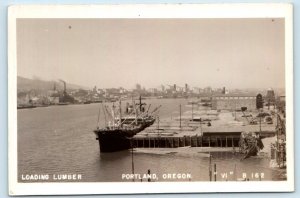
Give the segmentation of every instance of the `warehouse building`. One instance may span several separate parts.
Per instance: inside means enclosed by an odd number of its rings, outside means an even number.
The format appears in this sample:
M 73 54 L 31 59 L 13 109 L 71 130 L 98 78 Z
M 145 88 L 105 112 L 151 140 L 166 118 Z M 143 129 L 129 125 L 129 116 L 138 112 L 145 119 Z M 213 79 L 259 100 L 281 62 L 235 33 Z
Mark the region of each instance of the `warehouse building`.
M 212 96 L 212 109 L 217 110 L 241 110 L 242 107 L 246 107 L 248 111 L 249 110 L 255 110 L 256 108 L 256 97 L 258 96 L 249 94 L 248 95 L 240 94 L 219 94 L 221 95 L 216 95 Z

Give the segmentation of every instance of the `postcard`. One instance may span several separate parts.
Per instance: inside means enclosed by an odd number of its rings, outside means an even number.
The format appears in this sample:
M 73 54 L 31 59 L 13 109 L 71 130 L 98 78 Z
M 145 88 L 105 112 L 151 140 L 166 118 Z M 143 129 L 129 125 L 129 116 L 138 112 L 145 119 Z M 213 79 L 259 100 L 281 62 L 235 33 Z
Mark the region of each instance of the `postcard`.
M 9 58 L 8 69 L 9 167 L 9 195 L 110 194 L 235 192 L 294 192 L 294 140 L 293 107 L 293 12 L 291 4 L 144 4 L 124 5 L 15 5 L 8 8 L 8 50 Z

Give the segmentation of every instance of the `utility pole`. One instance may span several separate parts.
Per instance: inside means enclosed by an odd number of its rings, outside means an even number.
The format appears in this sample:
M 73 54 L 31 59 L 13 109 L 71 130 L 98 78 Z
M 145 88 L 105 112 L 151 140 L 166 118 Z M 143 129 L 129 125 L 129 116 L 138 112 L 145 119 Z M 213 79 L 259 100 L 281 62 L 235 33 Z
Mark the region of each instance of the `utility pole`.
M 276 148 L 277 150 L 276 155 L 277 153 L 276 160 L 277 158 L 277 163 L 280 165 L 278 162 L 279 152 L 278 153 L 279 149 L 279 131 L 281 126 L 279 127 L 278 121 L 279 117 L 277 116 L 279 116 L 277 113 L 275 114 L 277 119 L 277 123 L 276 126 L 277 124 L 276 129 L 277 137 L 276 140 L 277 138 L 276 144 Z
M 121 128 L 122 126 L 122 113 L 121 102 L 121 98 L 119 101 L 119 115 L 120 113 L 119 118 L 120 124 L 119 122 Z
M 215 162 L 214 167 L 214 181 L 217 181 L 217 167 Z
M 157 116 L 157 123 L 158 137 L 159 137 L 158 142 L 159 140 L 158 145 L 159 148 L 161 144 L 161 137 L 159 125 L 160 119 L 159 121 L 159 116 Z
M 194 120 L 193 117 L 193 109 L 194 103 L 192 101 L 192 122 Z
M 131 138 L 131 147 L 132 161 L 132 173 L 134 176 L 134 159 L 133 146 L 133 138 Z M 133 183 L 135 181 L 133 176 Z
M 262 114 L 260 114 L 260 126 L 259 124 L 260 128 L 260 134 L 261 132 L 261 122 Z
M 202 134 L 202 119 L 201 118 L 199 120 L 200 124 L 201 136 Z
M 211 155 L 209 152 L 209 178 L 211 182 L 212 180 L 212 173 L 211 160 Z
M 181 103 L 180 105 L 180 129 L 181 127 Z

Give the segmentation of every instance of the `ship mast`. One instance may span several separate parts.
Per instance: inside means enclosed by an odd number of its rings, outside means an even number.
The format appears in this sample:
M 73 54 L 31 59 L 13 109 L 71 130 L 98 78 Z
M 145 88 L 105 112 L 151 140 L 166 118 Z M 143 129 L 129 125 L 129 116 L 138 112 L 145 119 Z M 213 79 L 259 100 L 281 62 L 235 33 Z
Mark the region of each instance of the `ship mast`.
M 133 103 L 135 111 L 135 122 L 137 126 L 137 114 L 138 114 L 135 102 L 133 99 Z
M 99 129 L 99 125 L 100 115 L 100 108 L 99 106 L 98 116 L 97 125 L 97 129 Z
M 120 124 L 119 122 L 120 127 L 122 127 L 122 113 L 121 102 L 121 98 L 119 101 L 119 112 L 120 110 L 119 114 L 120 112 L 119 118 L 119 120 Z
M 105 122 L 105 127 L 107 127 L 107 123 L 106 114 L 103 103 L 102 104 L 102 109 L 104 114 Z
M 112 115 L 113 129 L 115 126 L 115 112 L 114 109 L 115 111 L 115 106 L 113 102 L 112 111 Z
M 142 104 L 141 99 L 142 101 L 141 96 L 140 94 L 139 101 L 139 108 L 141 113 L 142 111 Z

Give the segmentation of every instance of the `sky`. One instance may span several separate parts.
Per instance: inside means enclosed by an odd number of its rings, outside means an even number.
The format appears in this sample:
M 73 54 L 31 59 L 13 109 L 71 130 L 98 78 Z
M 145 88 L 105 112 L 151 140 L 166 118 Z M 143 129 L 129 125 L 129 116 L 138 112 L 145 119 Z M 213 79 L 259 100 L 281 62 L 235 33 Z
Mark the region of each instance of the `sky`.
M 137 82 L 147 88 L 157 88 L 161 85 L 169 85 L 176 84 L 183 87 L 186 82 L 191 87 L 221 87 L 242 89 L 247 88 L 284 88 L 285 74 L 284 39 L 284 19 L 273 19 L 266 19 L 17 19 L 17 64 L 18 76 L 30 78 L 37 77 L 44 80 L 55 80 L 62 79 L 68 82 L 88 87 L 108 88 L 115 87 L 134 88 Z

